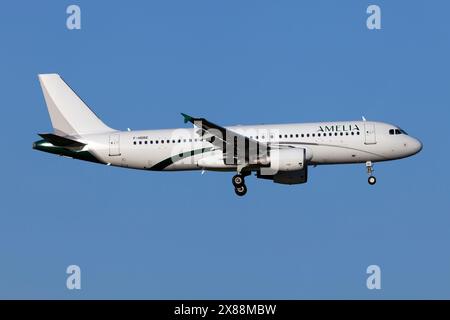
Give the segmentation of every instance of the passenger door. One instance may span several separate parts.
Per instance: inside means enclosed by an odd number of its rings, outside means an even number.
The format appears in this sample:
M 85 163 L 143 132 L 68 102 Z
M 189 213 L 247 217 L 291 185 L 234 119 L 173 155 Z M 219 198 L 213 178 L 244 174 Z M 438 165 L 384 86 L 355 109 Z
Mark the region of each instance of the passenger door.
M 119 156 L 121 155 L 120 150 L 120 134 L 113 134 L 109 136 L 109 155 L 112 156 Z
M 371 123 L 366 123 L 364 124 L 365 138 L 365 144 L 375 144 L 377 143 L 376 138 L 375 124 Z

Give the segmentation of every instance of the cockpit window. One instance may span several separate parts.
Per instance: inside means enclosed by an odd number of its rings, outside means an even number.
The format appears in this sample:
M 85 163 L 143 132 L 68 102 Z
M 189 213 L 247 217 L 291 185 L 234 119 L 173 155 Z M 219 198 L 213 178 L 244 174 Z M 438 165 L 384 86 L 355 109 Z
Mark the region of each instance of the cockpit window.
M 399 128 L 395 128 L 397 129 L 390 129 L 389 132 L 390 135 L 398 135 L 403 134 L 407 135 L 407 133 L 403 130 Z

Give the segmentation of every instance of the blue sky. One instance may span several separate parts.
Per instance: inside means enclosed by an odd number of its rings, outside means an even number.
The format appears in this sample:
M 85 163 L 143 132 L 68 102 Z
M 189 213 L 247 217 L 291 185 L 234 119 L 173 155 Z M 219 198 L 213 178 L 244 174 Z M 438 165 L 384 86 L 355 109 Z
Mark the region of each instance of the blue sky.
M 0 240 L 0 298 L 41 298 L 236 299 L 363 298 L 450 298 L 450 215 L 447 160 L 450 156 L 448 122 L 450 115 L 450 28 L 448 23 L 449 1 L 192 1 L 63 1 L 7 2 L 0 12 L 1 113 L 3 138 L 1 163 Z M 231 174 L 190 172 L 176 173 L 155 173 L 120 169 L 62 158 L 31 150 L 31 143 L 39 138 L 35 133 L 51 131 L 51 126 L 36 74 L 58 72 L 108 125 L 121 130 L 184 127 L 180 112 L 205 117 L 222 125 L 359 119 L 363 115 L 369 119 L 396 123 L 423 142 L 424 150 L 416 157 L 376 165 L 377 186 L 368 186 L 364 165 L 311 167 L 308 185 L 285 186 L 254 178 L 246 179 L 250 191 L 245 198 L 236 198 L 231 183 Z M 373 2 L 382 8 L 382 30 L 372 32 L 366 28 L 366 7 Z M 67 291 L 65 268 L 74 263 L 82 269 L 82 290 Z M 382 290 L 366 289 L 366 267 L 375 263 L 382 267 Z M 72 3 L 81 6 L 82 30 L 66 29 L 66 7 Z

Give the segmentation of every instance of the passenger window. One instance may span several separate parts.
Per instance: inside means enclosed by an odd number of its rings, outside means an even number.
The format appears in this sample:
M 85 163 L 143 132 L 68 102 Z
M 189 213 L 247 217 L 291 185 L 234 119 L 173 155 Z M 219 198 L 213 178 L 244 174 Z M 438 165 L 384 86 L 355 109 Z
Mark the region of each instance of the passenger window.
M 155 140 L 155 144 L 158 144 L 160 142 L 157 140 Z
M 304 134 L 301 134 L 302 139 L 304 136 Z
M 310 134 L 309 133 L 305 136 L 310 137 Z
M 148 141 L 147 140 L 143 143 L 148 144 Z
M 132 142 L 135 144 L 133 145 L 136 145 L 136 141 Z
M 318 137 L 321 137 L 321 135 L 322 134 L 318 133 Z
M 315 134 L 313 132 L 312 137 L 315 137 Z

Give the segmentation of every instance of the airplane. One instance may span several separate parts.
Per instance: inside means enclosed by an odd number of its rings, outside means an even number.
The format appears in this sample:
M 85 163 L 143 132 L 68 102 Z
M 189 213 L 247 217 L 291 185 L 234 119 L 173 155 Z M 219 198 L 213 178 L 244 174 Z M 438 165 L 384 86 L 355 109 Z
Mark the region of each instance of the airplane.
M 225 127 L 216 124 L 204 118 L 198 118 L 182 113 L 184 123 L 192 123 L 192 128 L 135 131 L 131 130 L 121 131 L 113 129 L 104 124 L 64 81 L 58 74 L 39 74 L 39 79 L 54 131 L 50 133 L 38 134 L 42 139 L 33 143 L 33 149 L 63 156 L 112 166 L 153 171 L 171 171 L 194 170 L 236 172 L 231 181 L 238 196 L 244 196 L 247 192 L 245 178 L 255 172 L 257 178 L 271 180 L 275 183 L 284 184 L 300 184 L 308 182 L 308 166 L 364 163 L 367 170 L 369 185 L 375 185 L 377 179 L 373 174 L 374 163 L 405 158 L 416 154 L 422 150 L 422 143 L 397 126 L 382 122 L 368 121 L 363 117 L 362 121 L 347 121 L 285 124 L 243 125 Z

